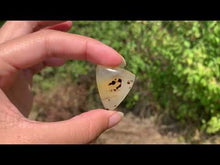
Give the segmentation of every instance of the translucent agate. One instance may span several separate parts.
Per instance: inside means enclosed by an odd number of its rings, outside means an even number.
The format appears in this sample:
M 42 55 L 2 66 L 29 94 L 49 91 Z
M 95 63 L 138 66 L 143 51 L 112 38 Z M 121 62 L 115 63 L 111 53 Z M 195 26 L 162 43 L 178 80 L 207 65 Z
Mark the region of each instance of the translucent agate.
M 96 70 L 96 80 L 100 97 L 103 105 L 105 109 L 112 110 L 116 109 L 119 105 L 125 98 L 127 96 L 133 85 L 135 80 L 135 75 L 132 73 L 124 69 L 119 67 L 113 68 L 97 65 Z

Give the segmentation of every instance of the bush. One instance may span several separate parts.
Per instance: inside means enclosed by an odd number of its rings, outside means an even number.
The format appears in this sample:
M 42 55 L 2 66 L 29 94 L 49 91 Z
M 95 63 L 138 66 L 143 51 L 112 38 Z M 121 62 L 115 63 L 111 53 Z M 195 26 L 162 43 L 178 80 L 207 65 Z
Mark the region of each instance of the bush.
M 218 113 L 220 109 L 219 98 L 220 91 L 219 80 L 219 69 L 220 63 L 219 54 L 220 50 L 219 46 L 220 36 L 220 26 L 219 22 L 163 22 L 160 27 L 153 36 L 158 36 L 151 43 L 152 54 L 156 60 L 151 60 L 152 64 L 151 65 L 151 90 L 162 107 L 169 110 L 171 115 L 185 123 L 191 122 L 204 129 L 206 129 L 207 133 L 212 133 L 220 131 L 219 122 L 212 122 L 215 118 L 219 119 Z M 154 47 L 152 44 L 159 45 Z

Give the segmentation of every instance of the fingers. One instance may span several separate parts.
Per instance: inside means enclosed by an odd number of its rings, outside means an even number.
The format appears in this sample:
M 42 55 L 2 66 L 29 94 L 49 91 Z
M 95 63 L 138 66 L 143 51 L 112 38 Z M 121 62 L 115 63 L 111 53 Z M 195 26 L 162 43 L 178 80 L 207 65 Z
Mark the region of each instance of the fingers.
M 0 117 L 1 125 L 5 123 L 2 121 L 6 120 L 10 120 L 10 117 L 6 116 L 9 115 L 16 118 L 17 117 L 23 117 L 23 116 L 19 110 L 12 104 L 11 103 L 11 102 L 3 91 L 0 88 L 0 104 L 1 102 L 0 107 L 1 111 L 0 112 Z
M 51 67 L 60 66 L 64 64 L 65 64 L 66 60 L 61 58 L 51 57 L 53 58 L 46 59 L 41 63 L 33 66 L 29 68 L 32 73 L 32 75 L 38 73 L 43 69 L 48 66 L 53 66 Z
M 12 40 L 0 45 L 0 56 L 1 70 L 5 73 L 15 72 L 15 70 L 28 68 L 37 64 L 49 58 L 61 58 L 65 59 L 86 60 L 91 62 L 97 64 L 108 66 L 118 66 L 122 61 L 122 57 L 115 50 L 104 44 L 94 39 L 78 35 L 72 34 L 51 30 L 43 30 Z
M 51 57 L 53 58 L 45 59 L 44 64 L 47 66 L 59 66 L 63 65 L 66 61 L 65 59 L 59 58 L 53 57 L 55 58 Z
M 69 21 L 32 21 L 7 21 L 2 27 L 0 30 L 0 43 L 2 43 L 15 38 L 22 36 L 35 31 L 39 30 L 43 28 L 48 28 L 56 30 L 65 31 L 69 30 L 71 27 L 73 22 Z
M 72 143 L 76 144 L 80 143 L 81 144 L 88 143 L 92 141 L 98 137 L 102 132 L 114 126 L 120 122 L 123 116 L 122 113 L 116 112 L 117 111 L 97 110 L 94 110 L 87 112 L 73 118 L 69 120 L 58 122 L 45 123 L 43 122 L 31 122 L 28 129 L 26 126 L 25 132 L 29 132 L 29 137 L 31 137 L 31 143 Z

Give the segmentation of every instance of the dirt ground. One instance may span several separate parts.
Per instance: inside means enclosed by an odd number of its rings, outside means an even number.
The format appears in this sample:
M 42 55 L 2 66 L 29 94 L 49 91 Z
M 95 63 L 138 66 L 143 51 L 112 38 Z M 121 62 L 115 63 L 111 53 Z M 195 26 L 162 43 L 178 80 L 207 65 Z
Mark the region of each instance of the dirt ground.
M 101 135 L 96 141 L 95 143 L 98 144 L 173 144 L 180 143 L 178 139 L 178 137 L 167 135 L 162 135 L 159 131 L 153 120 L 154 119 L 147 118 L 149 119 L 141 119 L 135 116 L 131 113 L 128 113 L 118 125 L 113 128 L 108 130 Z

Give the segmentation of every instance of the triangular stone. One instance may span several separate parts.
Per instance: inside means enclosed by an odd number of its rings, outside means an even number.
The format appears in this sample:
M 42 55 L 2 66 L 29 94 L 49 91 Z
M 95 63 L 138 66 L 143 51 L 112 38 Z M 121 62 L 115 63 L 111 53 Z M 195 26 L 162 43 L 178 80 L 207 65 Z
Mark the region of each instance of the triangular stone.
M 97 65 L 96 72 L 96 78 L 99 94 L 102 102 L 105 109 L 113 110 L 117 108 L 118 106 L 124 99 L 127 95 L 131 89 L 134 83 L 135 79 L 135 75 L 128 71 L 124 69 L 118 67 L 116 68 L 108 68 L 103 66 Z

